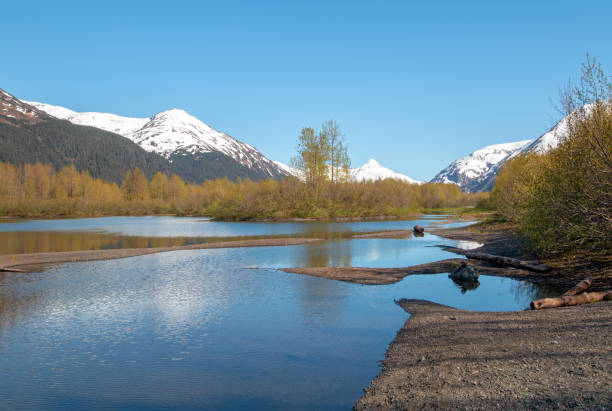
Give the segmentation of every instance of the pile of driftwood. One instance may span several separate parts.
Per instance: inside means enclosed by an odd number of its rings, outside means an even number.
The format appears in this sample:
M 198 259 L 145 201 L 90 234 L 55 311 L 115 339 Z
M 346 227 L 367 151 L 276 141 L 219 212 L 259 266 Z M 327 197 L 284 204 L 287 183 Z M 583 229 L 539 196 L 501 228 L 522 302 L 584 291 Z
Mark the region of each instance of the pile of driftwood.
M 530 305 L 532 310 L 536 310 L 546 308 L 552 308 L 585 304 L 612 299 L 612 290 L 597 292 L 584 292 L 591 286 L 592 280 L 590 279 L 584 279 L 571 289 L 559 297 L 551 298 L 546 298 L 532 301 Z
M 532 301 L 530 306 L 533 310 L 585 304 L 607 300 L 612 300 L 612 290 L 597 292 L 585 292 L 592 284 L 592 279 L 585 279 L 579 283 L 574 287 L 559 297 L 551 298 L 546 298 Z M 515 267 L 529 270 L 537 272 L 546 272 L 552 270 L 549 266 L 542 264 L 538 261 L 524 261 L 512 258 L 477 252 L 467 251 L 464 256 L 473 259 L 477 259 L 487 261 L 497 265 Z

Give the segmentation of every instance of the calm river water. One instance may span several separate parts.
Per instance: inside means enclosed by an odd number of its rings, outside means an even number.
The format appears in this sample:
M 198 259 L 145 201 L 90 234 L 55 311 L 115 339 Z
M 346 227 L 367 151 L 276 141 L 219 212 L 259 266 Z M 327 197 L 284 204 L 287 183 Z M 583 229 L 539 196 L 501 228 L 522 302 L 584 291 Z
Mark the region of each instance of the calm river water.
M 182 251 L 105 261 L 56 265 L 41 273 L 0 273 L 0 408 L 43 409 L 349 409 L 379 370 L 378 362 L 408 316 L 393 300 L 403 298 L 421 298 L 465 309 L 480 310 L 514 310 L 526 308 L 531 298 L 542 293 L 531 284 L 482 275 L 478 289 L 463 291 L 444 275 L 413 275 L 394 285 L 365 286 L 285 273 L 279 267 L 342 265 L 381 267 L 399 267 L 453 257 L 434 245 L 459 243 L 427 234 L 422 238 L 388 239 L 348 239 L 346 233 L 409 228 L 416 224 L 431 224 L 440 219 L 434 217 L 410 221 L 326 223 L 220 223 L 188 218 L 156 217 L 125 217 L 73 220 L 21 221 L 0 224 L 0 253 L 15 253 L 15 244 L 22 240 L 21 250 L 76 249 L 125 246 L 136 237 L 155 245 L 159 238 L 181 240 L 280 235 L 326 237 L 325 243 L 298 246 Z M 47 236 L 36 249 L 36 235 Z M 87 236 L 103 236 L 102 245 Z M 66 242 L 54 244 L 54 234 Z

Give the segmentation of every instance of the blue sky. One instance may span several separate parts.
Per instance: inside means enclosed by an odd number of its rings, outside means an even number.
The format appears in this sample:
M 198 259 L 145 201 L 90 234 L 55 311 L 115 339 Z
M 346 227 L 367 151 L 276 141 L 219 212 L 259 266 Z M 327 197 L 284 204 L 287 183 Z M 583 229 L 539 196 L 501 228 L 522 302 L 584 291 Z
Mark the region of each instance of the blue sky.
M 554 106 L 560 88 L 571 77 L 576 78 L 587 50 L 611 73 L 612 1 L 469 2 L 351 1 L 266 2 L 102 1 L 4 2 L 0 16 L 3 36 L 0 87 L 23 99 L 61 105 L 77 111 L 100 111 L 144 118 L 171 107 L 183 108 L 211 126 L 259 148 L 267 157 L 289 163 L 301 128 L 335 119 L 346 135 L 354 167 L 374 157 L 383 165 L 417 179 L 428 180 L 449 163 L 485 145 L 538 137 L 560 117 Z

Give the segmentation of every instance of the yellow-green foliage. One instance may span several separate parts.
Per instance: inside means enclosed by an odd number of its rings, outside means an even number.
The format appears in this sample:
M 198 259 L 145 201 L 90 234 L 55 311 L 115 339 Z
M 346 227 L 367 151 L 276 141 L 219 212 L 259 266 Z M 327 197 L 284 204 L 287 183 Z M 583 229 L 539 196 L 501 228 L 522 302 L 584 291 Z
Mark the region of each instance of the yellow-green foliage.
M 521 156 L 507 162 L 500 171 L 490 198 L 497 211 L 509 220 L 519 224 L 523 232 L 537 250 L 544 253 L 556 253 L 575 249 L 598 250 L 611 250 L 612 243 L 612 87 L 596 64 L 589 61 L 583 68 L 583 77 L 579 87 L 572 90 L 568 97 L 573 104 L 568 105 L 568 135 L 558 148 L 544 155 Z
M 0 163 L 0 214 L 16 216 L 138 215 L 153 214 L 205 215 L 223 219 L 241 219 L 264 218 L 277 219 L 301 217 L 308 218 L 360 217 L 365 216 L 404 216 L 417 213 L 422 209 L 474 205 L 479 197 L 462 193 L 456 185 L 431 183 L 416 185 L 390 179 L 373 182 L 340 182 L 322 181 L 316 186 L 291 178 L 255 182 L 247 179 L 234 182 L 224 179 L 210 180 L 198 185 L 186 183 L 177 175 L 168 176 L 158 172 L 149 182 L 138 168 L 128 171 L 120 187 L 116 184 L 94 179 L 85 171 L 79 172 L 74 166 L 65 167 L 57 172 L 50 165 L 36 164 L 17 167 L 7 163 Z

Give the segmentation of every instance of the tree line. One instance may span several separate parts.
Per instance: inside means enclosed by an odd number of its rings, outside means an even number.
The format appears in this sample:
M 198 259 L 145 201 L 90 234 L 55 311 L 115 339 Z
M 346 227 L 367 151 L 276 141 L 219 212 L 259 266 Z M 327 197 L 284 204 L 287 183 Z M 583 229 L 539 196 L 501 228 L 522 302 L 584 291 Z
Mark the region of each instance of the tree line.
M 52 165 L 37 163 L 16 166 L 9 163 L 0 163 L 0 215 L 30 217 L 167 214 L 208 216 L 224 219 L 256 219 L 323 218 L 377 216 L 404 216 L 418 213 L 421 209 L 456 207 L 475 204 L 481 196 L 462 193 L 457 185 L 430 183 L 418 185 L 390 179 L 370 182 L 334 181 L 323 179 L 315 185 L 291 176 L 278 180 L 254 181 L 244 178 L 234 182 L 224 178 L 206 181 L 199 184 L 186 184 L 179 175 L 157 172 L 150 180 L 138 167 L 126 172 L 121 184 L 94 178 L 85 170 L 80 171 L 73 165 L 56 170 Z

